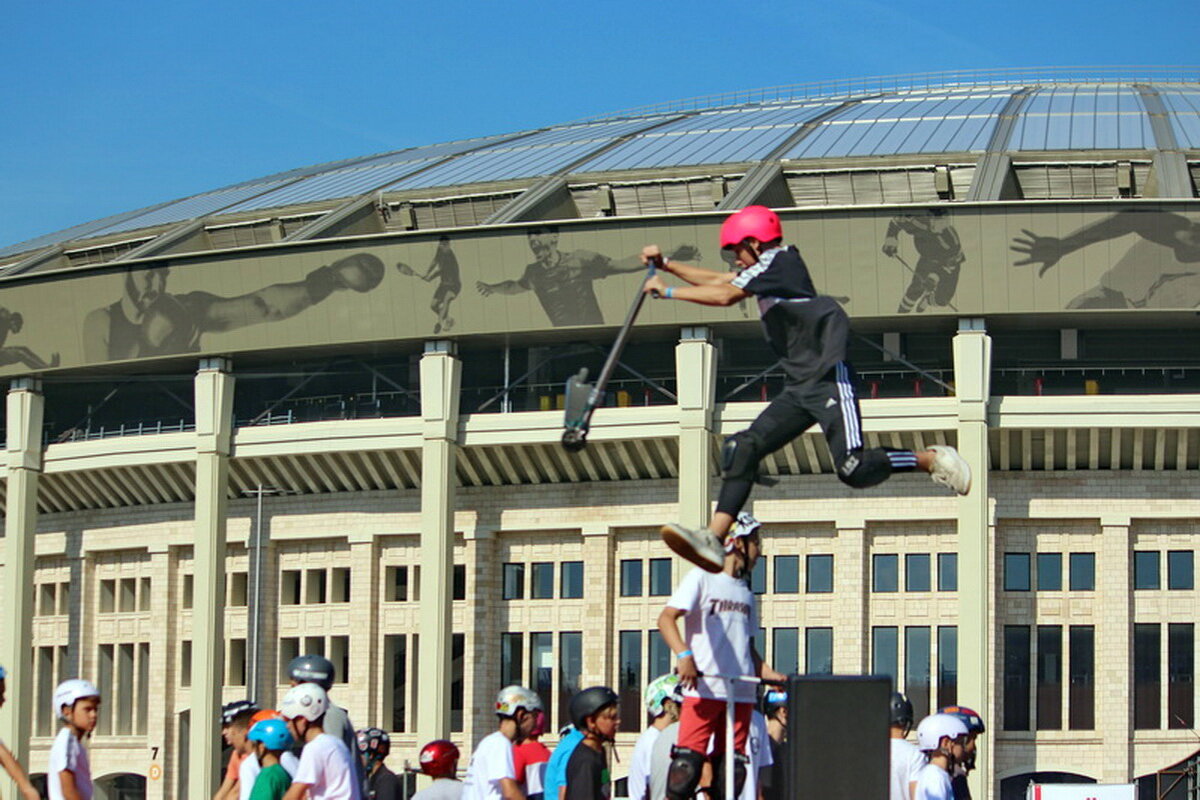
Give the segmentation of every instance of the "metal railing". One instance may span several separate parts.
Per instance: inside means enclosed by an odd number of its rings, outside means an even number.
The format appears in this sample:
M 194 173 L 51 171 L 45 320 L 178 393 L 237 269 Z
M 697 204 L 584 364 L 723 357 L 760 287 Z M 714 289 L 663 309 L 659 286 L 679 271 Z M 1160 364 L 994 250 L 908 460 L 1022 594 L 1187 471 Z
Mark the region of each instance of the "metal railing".
M 1176 66 L 1064 66 L 950 70 L 816 81 L 706 95 L 639 106 L 577 120 L 581 122 L 751 104 L 821 99 L 831 97 L 850 97 L 883 93 L 940 89 L 999 87 L 1032 84 L 1055 84 L 1089 82 L 1120 83 L 1143 82 L 1200 83 L 1200 66 Z

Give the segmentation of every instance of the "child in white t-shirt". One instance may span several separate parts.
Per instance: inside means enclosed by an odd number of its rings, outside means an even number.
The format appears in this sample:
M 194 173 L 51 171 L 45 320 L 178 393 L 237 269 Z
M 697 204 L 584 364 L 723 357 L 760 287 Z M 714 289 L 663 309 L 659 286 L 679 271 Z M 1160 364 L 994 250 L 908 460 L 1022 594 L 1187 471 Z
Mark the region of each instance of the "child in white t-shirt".
M 517 781 L 513 757 L 513 745 L 521 743 L 529 736 L 537 721 L 537 712 L 543 710 L 539 695 L 525 687 L 513 685 L 502 688 L 497 697 L 495 712 L 498 718 L 498 729 L 481 740 L 474 749 L 462 786 L 462 800 L 525 800 L 525 793 Z
M 917 729 L 918 746 L 927 756 L 929 761 L 918 773 L 913 800 L 953 800 L 954 796 L 951 780 L 953 769 L 965 756 L 964 744 L 969 733 L 965 723 L 955 715 L 938 713 L 931 715 L 922 720 Z
M 0 763 L 16 785 L 24 800 L 40 800 L 40 795 L 32 784 L 25 770 L 1 739 L 0 742 Z M 0 707 L 4 706 L 6 691 L 6 670 L 0 665 Z
M 711 739 L 714 760 L 724 753 L 727 691 L 724 680 L 709 676 L 756 676 L 778 683 L 787 679 L 762 661 L 752 642 L 758 627 L 754 596 L 746 583 L 761 552 L 760 524 L 748 513 L 742 511 L 725 541 L 725 559 L 722 571 L 714 574 L 697 568 L 687 574 L 658 617 L 659 631 L 678 659 L 677 670 L 684 693 L 679 732 L 668 779 L 667 796 L 672 800 L 687 800 L 710 771 L 703 769 Z M 734 743 L 744 776 L 751 713 L 756 697 L 753 683 L 737 681 L 733 688 L 735 704 Z M 684 635 L 680 634 L 677 620 L 684 617 Z
M 59 684 L 53 695 L 53 711 L 64 723 L 51 748 L 47 781 L 49 800 L 90 800 L 93 794 L 93 787 L 88 756 L 81 743 L 82 739 L 92 733 L 96 726 L 101 697 L 98 689 L 88 681 L 80 679 L 70 679 Z
M 285 800 L 362 800 L 361 787 L 350 751 L 341 739 L 325 732 L 322 725 L 329 702 L 325 690 L 315 683 L 301 683 L 291 688 L 285 696 L 280 709 L 296 741 L 304 743 L 301 757 Z

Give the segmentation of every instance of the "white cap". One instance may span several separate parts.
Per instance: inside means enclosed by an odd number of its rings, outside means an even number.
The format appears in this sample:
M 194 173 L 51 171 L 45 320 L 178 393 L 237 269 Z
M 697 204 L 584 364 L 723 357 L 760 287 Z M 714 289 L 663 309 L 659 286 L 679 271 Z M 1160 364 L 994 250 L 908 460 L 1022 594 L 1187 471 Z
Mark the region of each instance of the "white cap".
M 919 724 L 917 728 L 918 748 L 923 751 L 931 751 L 938 750 L 943 737 L 954 739 L 968 734 L 968 730 L 965 724 L 959 717 L 949 714 L 937 713 L 925 717 Z
M 512 716 L 521 708 L 531 711 L 537 711 L 542 709 L 542 703 L 540 697 L 533 691 L 525 687 L 517 685 L 510 685 L 500 690 L 497 697 L 495 708 L 495 714 L 506 717 Z
M 69 679 L 59 684 L 54 693 L 52 711 L 56 719 L 61 716 L 61 710 L 63 706 L 73 706 L 78 700 L 89 697 L 100 697 L 100 693 L 95 685 L 85 679 Z
M 316 683 L 301 683 L 291 688 L 284 697 L 280 706 L 280 713 L 287 719 L 302 717 L 310 721 L 315 721 L 326 713 L 329 703 L 326 691 Z

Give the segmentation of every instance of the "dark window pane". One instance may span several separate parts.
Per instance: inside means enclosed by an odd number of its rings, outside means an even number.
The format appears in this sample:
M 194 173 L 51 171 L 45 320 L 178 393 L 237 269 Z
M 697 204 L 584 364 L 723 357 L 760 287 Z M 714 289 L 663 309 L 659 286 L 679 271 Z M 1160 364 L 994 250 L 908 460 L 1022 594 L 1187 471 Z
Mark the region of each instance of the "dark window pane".
M 929 592 L 931 587 L 931 566 L 929 554 L 906 554 L 905 559 L 905 591 L 910 592 Z
M 531 599 L 552 599 L 554 595 L 554 564 L 549 562 L 531 564 Z
M 1095 585 L 1095 553 L 1071 553 L 1070 558 L 1070 571 L 1069 586 L 1072 591 L 1094 591 Z
M 873 592 L 898 592 L 898 554 L 875 554 L 873 558 Z
M 1138 590 L 1156 590 L 1160 588 L 1160 560 L 1158 551 L 1135 551 L 1134 556 L 1134 588 Z
M 464 720 L 464 669 L 465 635 L 461 633 L 452 633 L 452 648 L 450 698 L 450 727 L 452 732 L 462 732 Z
M 397 567 L 389 567 L 387 571 L 391 574 L 390 591 L 391 595 L 389 599 L 393 601 L 408 601 L 408 570 L 406 566 L 399 566 Z M 295 590 L 298 594 L 298 585 Z
M 561 563 L 561 578 L 560 597 L 564 599 L 578 599 L 583 597 L 584 587 L 584 561 L 567 561 Z
M 620 561 L 620 595 L 626 597 L 643 595 L 643 561 L 638 559 Z
M 942 553 L 938 555 L 938 591 L 957 591 L 958 585 L 957 560 L 957 553 Z
M 1062 728 L 1062 627 L 1055 625 L 1037 627 L 1037 683 L 1036 694 L 1037 700 L 1036 727 L 1040 730 L 1056 730 Z
M 763 558 L 759 558 L 756 562 L 752 571 L 750 584 L 753 594 L 765 594 L 767 585 L 766 571 L 767 559 Z
M 452 579 L 452 600 L 466 600 L 466 567 L 462 564 L 457 564 L 453 566 Z
M 557 720 L 547 720 L 548 728 L 553 729 L 560 727 L 570 721 L 568 707 L 571 697 L 581 689 L 580 681 L 582 668 L 582 632 L 562 632 L 560 636 L 560 652 L 559 656 L 560 672 L 560 682 Z
M 1071 626 L 1069 630 L 1070 687 L 1069 692 L 1069 728 L 1073 730 L 1093 730 L 1095 726 L 1094 721 L 1094 626 Z
M 940 626 L 937 630 L 938 639 L 937 704 L 939 708 L 948 706 L 957 705 L 957 626 Z
M 1184 551 L 1169 551 L 1167 556 L 1168 572 L 1168 588 L 1172 590 L 1190 590 L 1194 588 L 1193 562 L 1193 551 L 1188 550 Z
M 522 671 L 523 659 L 523 634 L 519 632 L 507 632 L 501 634 L 501 688 L 512 685 L 519 685 L 523 683 Z
M 776 628 L 773 632 L 773 653 L 771 661 L 773 667 L 778 671 L 786 675 L 790 675 L 799 672 L 799 651 L 798 628 Z
M 507 600 L 514 599 L 520 599 L 524 597 L 524 565 L 515 563 L 504 563 L 502 570 L 502 597 Z
M 1062 556 L 1058 553 L 1038 553 L 1037 558 L 1037 590 L 1042 591 L 1062 591 Z
M 778 594 L 790 594 L 799 592 L 799 556 L 792 555 L 774 557 L 774 592 Z
M 898 627 L 872 627 L 872 675 L 886 675 L 891 678 L 893 689 L 897 688 L 898 664 Z
M 1161 727 L 1161 630 L 1159 624 L 1134 624 L 1134 729 L 1157 729 Z
M 672 591 L 672 564 L 670 558 L 656 558 L 649 560 L 649 578 L 650 587 L 649 595 L 654 596 L 669 596 Z
M 530 669 L 529 673 L 531 682 L 528 687 L 537 693 L 541 699 L 543 709 L 551 708 L 550 703 L 552 696 L 554 657 L 553 652 L 553 633 L 530 633 Z
M 1194 625 L 1190 623 L 1173 623 L 1168 625 L 1168 728 L 1189 729 L 1194 726 Z
M 807 555 L 806 562 L 806 592 L 811 593 L 831 593 L 833 589 L 834 556 L 830 554 Z
M 663 639 L 659 631 L 655 629 L 647 632 L 648 648 L 648 660 L 649 680 L 673 672 L 672 653 L 669 647 Z
M 1026 553 L 1006 553 L 1004 557 L 1004 590 L 1009 591 L 1029 591 L 1031 587 L 1030 577 L 1030 555 Z
M 1003 726 L 1005 730 L 1030 730 L 1030 683 L 1031 653 L 1030 628 L 1026 626 L 1004 626 L 1004 677 Z
M 914 719 L 919 720 L 928 715 L 930 699 L 930 660 L 931 654 L 930 627 L 905 627 L 905 680 L 904 693 L 912 704 L 914 711 Z
M 617 692 L 620 699 L 620 711 L 621 717 L 620 730 L 630 732 L 642 730 L 644 716 L 641 704 L 642 681 L 641 674 L 641 645 L 642 635 L 641 631 L 619 631 L 619 668 Z
M 806 628 L 806 674 L 832 674 L 833 638 L 833 629 L 826 627 Z
M 407 637 L 403 635 L 387 635 L 385 639 L 385 654 L 387 658 L 387 667 L 390 672 L 390 721 L 392 731 L 405 732 L 407 690 L 406 692 Z

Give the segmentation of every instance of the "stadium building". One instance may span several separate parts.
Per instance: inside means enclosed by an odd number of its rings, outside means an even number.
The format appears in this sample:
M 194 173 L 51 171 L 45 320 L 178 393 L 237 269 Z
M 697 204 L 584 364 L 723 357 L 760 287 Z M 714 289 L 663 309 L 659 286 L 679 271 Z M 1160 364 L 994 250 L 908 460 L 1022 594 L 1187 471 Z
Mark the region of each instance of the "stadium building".
M 554 731 L 575 688 L 605 682 L 622 694 L 625 755 L 642 723 L 640 687 L 673 664 L 653 628 L 660 606 L 685 569 L 657 539 L 660 523 L 706 521 L 715 491 L 720 438 L 745 427 L 783 382 L 750 305 L 719 310 L 666 300 L 647 304 L 583 453 L 561 449 L 563 381 L 584 366 L 595 372 L 640 283 L 639 248 L 653 241 L 683 260 L 722 267 L 716 231 L 727 212 L 755 202 L 777 208 L 822 289 L 851 313 L 868 443 L 910 447 L 954 443 L 974 468 L 974 491 L 960 499 L 915 474 L 857 493 L 837 481 L 819 431 L 765 459 L 777 486 L 756 489 L 749 508 L 764 522 L 766 555 L 752 579 L 761 599 L 761 652 L 781 671 L 890 674 L 921 712 L 958 701 L 986 718 L 975 796 L 1016 798 L 1033 777 L 1141 783 L 1145 797 L 1195 795 L 1200 433 L 1200 75 L 1190 70 L 953 74 L 803 86 L 671 104 L 529 131 L 406 149 L 281 173 L 84 224 L 0 250 L 0 370 L 8 379 L 0 662 L 10 670 L 0 735 L 36 773 L 44 772 L 54 729 L 49 695 L 59 678 L 87 676 L 104 690 L 102 721 L 89 749 L 104 798 L 209 798 L 217 784 L 219 703 L 250 695 L 274 704 L 296 653 L 324 652 L 340 670 L 332 695 L 358 724 L 393 731 L 393 766 L 442 733 L 465 748 L 493 729 L 492 700 L 501 684 L 524 682 L 543 696 Z

